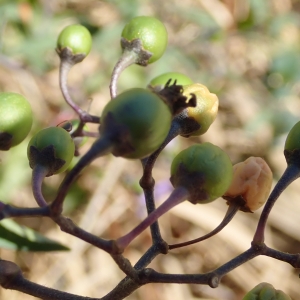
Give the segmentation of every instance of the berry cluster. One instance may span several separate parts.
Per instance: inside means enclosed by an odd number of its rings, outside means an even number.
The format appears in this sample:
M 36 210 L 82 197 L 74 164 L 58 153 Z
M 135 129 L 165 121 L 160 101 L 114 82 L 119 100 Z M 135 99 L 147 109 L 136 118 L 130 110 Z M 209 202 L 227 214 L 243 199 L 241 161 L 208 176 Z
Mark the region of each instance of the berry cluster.
M 218 97 L 209 91 L 205 85 L 193 81 L 186 75 L 175 72 L 168 72 L 153 79 L 146 88 L 134 88 L 118 93 L 117 88 L 118 79 L 122 71 L 133 63 L 144 66 L 155 62 L 161 58 L 167 46 L 167 29 L 157 18 L 141 16 L 133 19 L 125 26 L 121 34 L 121 44 L 122 54 L 112 73 L 110 88 L 111 97 L 104 108 L 100 116 L 94 116 L 80 108 L 73 100 L 69 93 L 67 83 L 67 75 L 74 65 L 84 60 L 91 50 L 92 38 L 88 30 L 81 25 L 71 25 L 65 28 L 58 37 L 56 50 L 60 58 L 60 87 L 65 100 L 79 117 L 57 126 L 43 129 L 33 135 L 28 145 L 28 153 L 29 164 L 32 169 L 32 191 L 38 207 L 31 209 L 14 208 L 4 205 L 0 207 L 0 218 L 19 216 L 48 216 L 65 231 L 111 254 L 132 284 L 121 283 L 112 294 L 111 299 L 122 299 L 143 284 L 151 282 L 179 282 L 208 284 L 213 287 L 217 286 L 221 277 L 234 268 L 258 255 L 268 255 L 287 262 L 293 262 L 293 266 L 299 267 L 299 260 L 295 262 L 294 257 L 269 248 L 264 243 L 264 230 L 270 211 L 276 200 L 287 185 L 300 176 L 300 153 L 299 122 L 290 132 L 285 145 L 285 154 L 288 165 L 286 171 L 270 195 L 273 174 L 263 158 L 253 157 L 233 165 L 227 153 L 217 146 L 210 143 L 197 143 L 180 152 L 174 159 L 171 166 L 170 179 L 174 189 L 169 197 L 162 205 L 155 209 L 153 192 L 154 186 L 152 171 L 157 158 L 166 145 L 173 139 L 180 135 L 184 137 L 198 136 L 206 133 L 217 117 L 219 102 Z M 71 185 L 78 177 L 81 171 L 97 158 L 109 154 L 130 159 L 140 159 L 144 173 L 139 183 L 144 190 L 148 215 L 140 224 L 125 235 L 115 240 L 107 241 L 84 231 L 62 215 L 64 201 Z M 132 266 L 121 254 L 133 239 L 150 226 L 152 235 L 153 244 L 143 258 L 149 262 L 161 253 L 196 243 L 215 235 L 227 225 L 238 211 L 252 212 L 263 206 L 266 201 L 251 247 L 241 256 L 231 260 L 225 264 L 228 268 L 220 268 L 208 274 L 199 274 L 194 278 L 182 275 L 165 276 L 145 267 L 139 269 Z M 207 204 L 221 197 L 227 200 L 228 209 L 222 222 L 212 232 L 193 240 L 172 245 L 168 245 L 161 237 L 157 220 L 170 209 L 186 200 L 194 204 Z M 0 94 L 0 150 L 6 151 L 22 142 L 30 131 L 33 119 L 30 105 L 24 97 L 18 94 L 6 92 Z M 41 187 L 44 178 L 68 170 L 52 202 L 45 200 Z M 10 271 L 17 279 L 21 276 L 18 269 L 0 261 L 0 284 L 4 287 L 13 288 Z M 253 299 L 252 294 L 258 295 L 255 299 L 269 299 L 264 296 L 270 291 L 270 286 L 264 285 L 248 293 L 244 299 Z M 94 142 L 88 151 L 81 156 L 78 151 L 88 137 L 95 137 Z M 96 123 L 99 127 L 98 132 L 89 132 L 86 123 Z M 37 296 L 39 290 L 45 295 L 51 292 L 38 287 L 27 293 Z M 72 169 L 70 165 L 75 154 L 81 157 Z M 282 292 L 274 292 L 277 296 L 271 299 L 285 299 Z M 48 294 L 47 299 L 53 299 Z

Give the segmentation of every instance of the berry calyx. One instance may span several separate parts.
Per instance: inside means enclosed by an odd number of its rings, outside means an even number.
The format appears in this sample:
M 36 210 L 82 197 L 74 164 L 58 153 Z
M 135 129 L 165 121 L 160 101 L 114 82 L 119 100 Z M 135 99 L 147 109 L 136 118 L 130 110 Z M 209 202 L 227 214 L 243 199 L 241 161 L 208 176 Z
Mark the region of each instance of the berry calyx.
M 116 126 L 122 130 L 117 130 L 116 136 L 124 140 L 116 142 L 112 153 L 117 156 L 122 156 L 128 158 L 143 158 L 155 151 L 162 143 L 168 134 L 171 124 L 172 117 L 170 109 L 158 95 L 148 90 L 140 88 L 132 88 L 120 94 L 106 105 L 103 111 L 101 118 L 100 134 L 105 135 L 110 134 Z
M 66 55 L 78 57 L 79 61 L 75 61 L 77 62 L 82 61 L 89 53 L 91 49 L 92 42 L 92 38 L 90 33 L 87 28 L 79 24 L 71 25 L 64 28 L 59 35 L 57 42 L 57 51 L 60 56 Z M 65 51 L 66 48 L 69 51 Z
M 155 91 L 159 91 L 165 87 L 169 80 L 171 80 L 171 84 L 172 83 L 176 81 L 176 85 L 180 85 L 183 86 L 192 84 L 193 82 L 189 77 L 181 73 L 177 72 L 166 72 L 168 73 L 164 73 L 152 79 L 149 84 L 148 87 L 155 90 Z
M 186 188 L 190 194 L 189 201 L 195 204 L 198 203 L 208 203 L 223 195 L 226 191 L 231 183 L 233 171 L 232 164 L 227 154 L 220 148 L 210 143 L 203 143 L 194 145 L 180 152 L 174 159 L 171 166 L 171 176 L 170 180 L 175 189 L 180 186 Z
M 38 164 L 48 168 L 48 172 L 46 176 L 51 176 L 51 175 L 60 173 L 66 170 L 71 162 L 74 155 L 75 150 L 75 146 L 73 141 L 69 133 L 64 129 L 60 127 L 50 127 L 41 130 L 32 137 L 28 145 L 27 154 L 29 161 L 30 166 L 32 169 Z
M 207 87 L 199 83 L 194 84 L 188 85 L 183 87 L 183 95 L 189 98 L 191 95 L 195 95 L 196 99 L 196 107 L 189 107 L 184 111 L 182 113 L 179 118 L 183 119 L 186 124 L 185 129 L 184 127 L 182 135 L 186 137 L 191 136 L 196 136 L 204 134 L 209 128 L 214 121 L 217 115 L 219 103 L 218 97 L 207 89 Z
M 128 46 L 128 42 L 132 42 L 135 40 L 139 39 L 141 42 L 142 51 L 143 50 L 150 53 L 150 57 L 147 62 L 143 62 L 138 60 L 136 63 L 144 65 L 155 62 L 157 60 L 162 56 L 165 51 L 167 44 L 168 37 L 167 35 L 167 31 L 163 23 L 156 18 L 148 16 L 139 16 L 130 20 L 125 26 L 123 30 L 121 35 L 124 40 L 120 43 L 124 51 Z
M 0 94 L 0 150 L 8 150 L 13 147 L 21 143 L 25 139 L 29 132 L 31 128 L 33 119 L 31 107 L 29 103 L 22 95 L 15 93 L 5 92 Z

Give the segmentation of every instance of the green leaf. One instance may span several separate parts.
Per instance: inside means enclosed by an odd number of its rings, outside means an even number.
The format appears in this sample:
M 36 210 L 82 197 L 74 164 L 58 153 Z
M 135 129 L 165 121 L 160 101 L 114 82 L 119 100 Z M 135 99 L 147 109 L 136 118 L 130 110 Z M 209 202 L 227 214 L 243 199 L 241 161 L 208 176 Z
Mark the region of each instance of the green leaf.
M 45 237 L 44 236 L 25 226 L 20 225 L 10 219 L 5 219 L 0 222 L 0 248 L 4 248 L 9 249 L 23 251 L 63 251 L 70 250 L 69 248 L 57 242 Z

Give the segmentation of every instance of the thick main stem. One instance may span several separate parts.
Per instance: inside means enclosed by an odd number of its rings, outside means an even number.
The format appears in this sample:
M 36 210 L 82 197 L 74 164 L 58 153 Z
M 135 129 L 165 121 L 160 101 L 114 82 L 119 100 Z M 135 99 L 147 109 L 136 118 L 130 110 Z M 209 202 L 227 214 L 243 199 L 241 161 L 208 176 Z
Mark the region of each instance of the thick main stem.
M 170 210 L 170 209 L 186 200 L 189 196 L 189 193 L 185 188 L 181 187 L 177 187 L 172 193 L 166 201 L 151 213 L 137 226 L 134 229 L 124 236 L 116 240 L 116 245 L 117 245 L 119 249 L 125 249 L 131 241 L 144 231 L 144 230 L 156 221 L 157 221 L 157 219 Z
M 256 244 L 260 244 L 264 243 L 264 234 L 267 221 L 270 212 L 276 201 L 281 194 L 288 186 L 290 184 L 300 176 L 300 168 L 294 164 L 289 164 L 286 169 L 282 176 L 277 183 L 270 195 L 265 205 L 259 220 L 255 234 L 253 239 L 253 243 Z

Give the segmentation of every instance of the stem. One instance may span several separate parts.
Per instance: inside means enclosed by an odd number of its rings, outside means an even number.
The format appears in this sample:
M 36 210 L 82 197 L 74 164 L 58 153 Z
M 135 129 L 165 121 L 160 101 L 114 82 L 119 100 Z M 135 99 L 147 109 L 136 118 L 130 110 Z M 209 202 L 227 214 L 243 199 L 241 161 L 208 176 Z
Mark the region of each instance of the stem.
M 59 188 L 58 193 L 56 197 L 51 206 L 54 213 L 60 213 L 62 209 L 62 205 L 65 197 L 71 185 L 78 177 L 81 171 L 94 160 L 99 157 L 109 153 L 113 145 L 111 139 L 107 136 L 103 136 L 96 140 L 87 153 L 85 153 L 74 167 L 66 176 L 62 182 Z
M 238 203 L 234 202 L 232 203 L 230 203 L 230 204 L 224 218 L 220 224 L 213 230 L 209 233 L 201 237 L 186 242 L 174 244 L 169 245 L 169 250 L 170 250 L 190 245 L 203 241 L 213 236 L 222 230 L 233 218 L 240 208 L 242 206 Z
M 265 205 L 259 220 L 255 234 L 253 239 L 253 243 L 255 244 L 259 244 L 264 243 L 264 233 L 268 217 L 273 206 L 278 198 L 281 194 L 288 186 L 290 184 L 300 176 L 300 171 L 299 167 L 294 164 L 289 164 L 286 169 L 282 176 L 279 180 L 275 186 L 268 199 Z
M 166 201 L 160 206 L 151 213 L 137 226 L 131 231 L 127 234 L 120 238 L 116 240 L 116 244 L 119 249 L 121 250 L 126 248 L 131 241 L 139 235 L 148 227 L 156 221 L 157 221 L 157 219 L 170 210 L 170 209 L 186 200 L 186 199 L 189 195 L 189 193 L 186 189 L 182 187 L 177 187 L 179 188 L 174 189 L 172 193 Z
M 71 61 L 67 59 L 62 59 L 60 60 L 59 79 L 60 89 L 61 89 L 63 96 L 65 100 L 72 108 L 78 115 L 81 121 L 86 122 L 97 123 L 101 122 L 99 117 L 90 115 L 90 114 L 83 110 L 75 103 L 70 95 L 69 90 L 67 84 L 67 78 L 70 70 L 73 66 L 75 64 Z
M 50 211 L 49 206 L 40 207 L 28 208 L 22 208 L 11 206 L 11 205 L 0 202 L 0 220 L 7 218 L 16 217 L 33 217 L 48 216 L 50 215 Z
M 42 183 L 48 172 L 48 168 L 42 165 L 38 164 L 33 168 L 32 173 L 32 179 L 31 184 L 32 182 L 32 187 L 33 195 L 37 203 L 40 207 L 44 207 L 48 205 L 46 201 L 43 196 L 42 191 Z
M 60 299 L 69 300 L 99 300 L 99 298 L 92 298 L 81 296 L 76 295 L 64 292 L 63 292 L 34 283 L 24 278 L 19 267 L 11 261 L 0 260 L 0 284 L 3 288 L 7 289 L 16 290 L 29 295 L 45 300 L 62 300 Z
M 133 64 L 137 62 L 138 54 L 133 51 L 127 51 L 125 50 L 116 64 L 113 70 L 111 78 L 110 87 L 109 85 L 110 90 L 110 94 L 112 99 L 116 97 L 117 93 L 117 85 L 118 79 L 123 71 L 128 67 Z
M 181 129 L 180 125 L 177 121 L 173 120 L 171 126 L 170 130 L 166 138 L 160 147 L 156 151 L 146 158 L 141 160 L 143 167 L 143 175 L 140 181 L 140 185 L 143 189 L 145 197 L 146 206 L 148 215 L 155 210 L 154 187 L 155 182 L 152 176 L 152 171 L 155 163 L 159 155 L 169 142 L 180 134 Z M 150 227 L 153 243 L 158 242 L 159 244 L 162 240 L 158 223 L 154 222 Z

